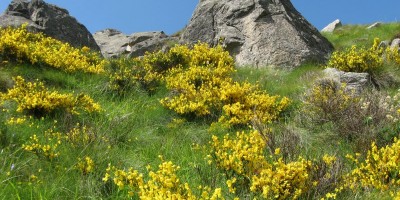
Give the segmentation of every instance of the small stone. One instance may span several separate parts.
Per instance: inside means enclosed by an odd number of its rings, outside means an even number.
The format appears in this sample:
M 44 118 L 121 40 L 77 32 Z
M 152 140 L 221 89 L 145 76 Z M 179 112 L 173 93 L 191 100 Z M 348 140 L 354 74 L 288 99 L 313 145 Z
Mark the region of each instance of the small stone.
M 326 32 L 331 33 L 338 28 L 342 26 L 342 24 L 340 20 L 338 19 L 336 19 L 336 20 L 332 22 L 322 29 L 321 32 Z
M 382 25 L 382 23 L 380 22 L 376 22 L 371 25 L 367 27 L 367 29 L 371 29 L 376 28 Z

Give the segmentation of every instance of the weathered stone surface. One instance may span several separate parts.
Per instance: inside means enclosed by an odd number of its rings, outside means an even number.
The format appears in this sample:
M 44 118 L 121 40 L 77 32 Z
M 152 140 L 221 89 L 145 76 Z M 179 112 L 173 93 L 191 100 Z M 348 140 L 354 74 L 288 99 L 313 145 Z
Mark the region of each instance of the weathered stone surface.
M 143 56 L 147 51 L 152 52 L 164 49 L 168 46 L 168 43 L 177 43 L 178 38 L 168 37 L 165 33 L 161 31 L 149 32 L 143 32 L 135 33 L 131 35 L 126 35 L 119 31 L 112 29 L 108 29 L 94 33 L 94 37 L 101 49 L 103 56 L 107 58 L 114 58 L 126 54 L 131 57 Z
M 337 29 L 337 28 L 342 26 L 342 24 L 340 20 L 338 19 L 336 19 L 336 20 L 332 22 L 322 29 L 321 32 L 332 32 Z
M 93 37 L 86 27 L 77 21 L 74 17 L 70 16 L 67 10 L 54 5 L 45 3 L 43 0 L 33 0 L 29 1 L 23 0 L 13 0 L 9 5 L 5 12 L 0 17 L 0 27 L 7 27 L 9 26 L 18 27 L 25 23 L 28 23 L 28 30 L 38 32 L 42 32 L 48 36 L 68 43 L 76 47 L 87 46 L 96 51 L 100 50 Z
M 395 38 L 391 43 L 390 48 L 393 49 L 399 49 L 400 47 L 400 38 Z
M 361 93 L 363 90 L 372 85 L 370 77 L 371 76 L 367 73 L 366 73 L 344 72 L 334 68 L 328 68 L 323 71 L 323 75 L 320 79 L 329 79 L 340 84 L 346 84 L 346 89 L 344 90 L 353 92 L 357 94 Z
M 113 29 L 104 29 L 106 30 L 99 31 L 93 34 L 93 36 L 98 45 L 99 46 L 104 57 L 107 58 L 117 57 L 126 51 L 129 44 L 129 40 L 130 40 L 128 36 L 117 30 Z
M 135 57 L 142 56 L 147 52 L 152 52 L 165 49 L 168 45 L 168 41 L 173 40 L 173 38 L 169 38 L 165 33 L 161 31 L 162 32 L 145 32 L 135 33 L 130 36 L 129 48 L 130 47 L 131 48 L 129 53 L 129 57 Z
M 322 62 L 326 60 L 327 56 L 333 49 L 332 45 L 308 22 L 301 15 L 293 6 L 289 0 L 201 0 L 198 5 L 188 25 L 181 36 L 181 43 L 194 43 L 200 41 L 215 45 L 221 42 L 234 57 L 238 66 L 251 65 L 256 67 L 267 66 L 276 66 L 292 68 L 300 65 L 305 62 L 312 61 L 318 61 Z

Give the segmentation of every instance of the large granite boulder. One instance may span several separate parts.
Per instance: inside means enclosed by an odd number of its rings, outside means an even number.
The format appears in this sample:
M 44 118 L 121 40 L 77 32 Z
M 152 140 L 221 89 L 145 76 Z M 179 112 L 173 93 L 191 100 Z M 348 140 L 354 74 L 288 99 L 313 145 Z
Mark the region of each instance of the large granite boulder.
M 198 41 L 206 42 L 212 45 L 216 45 L 221 42 L 234 57 L 239 66 L 250 65 L 257 67 L 268 66 L 277 66 L 290 68 L 298 66 L 303 63 L 312 61 L 323 62 L 327 60 L 329 54 L 333 51 L 333 47 L 326 38 L 323 37 L 316 28 L 311 25 L 293 6 L 289 0 L 201 0 L 198 5 L 188 25 L 184 31 L 181 38 L 181 42 L 186 43 L 195 43 Z
M 178 42 L 177 38 L 167 36 L 164 32 L 160 31 L 150 32 L 142 32 L 134 33 L 130 35 L 126 35 L 118 30 L 112 29 L 108 29 L 99 31 L 94 34 L 94 38 L 99 46 L 104 57 L 109 58 L 114 58 L 118 57 L 122 55 L 126 55 L 130 57 L 134 57 L 143 56 L 147 52 L 152 52 L 165 49 L 170 45 Z
M 7 27 L 9 26 L 18 27 L 25 23 L 28 23 L 28 30 L 38 32 L 42 32 L 46 35 L 70 44 L 75 47 L 81 47 L 85 46 L 89 47 L 93 50 L 99 51 L 100 50 L 92 35 L 85 26 L 78 22 L 74 17 L 70 16 L 67 10 L 54 5 L 45 3 L 43 0 L 33 0 L 29 1 L 23 0 L 13 0 L 9 5 L 5 12 L 0 17 L 0 27 Z

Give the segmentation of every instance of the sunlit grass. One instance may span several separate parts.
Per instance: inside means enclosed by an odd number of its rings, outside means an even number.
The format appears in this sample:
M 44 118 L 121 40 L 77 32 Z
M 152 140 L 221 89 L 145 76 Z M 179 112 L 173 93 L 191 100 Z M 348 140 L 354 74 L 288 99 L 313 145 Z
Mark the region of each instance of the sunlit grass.
M 63 92 L 86 93 L 102 106 L 103 111 L 97 114 L 83 114 L 73 117 L 62 112 L 58 112 L 51 116 L 47 116 L 42 119 L 29 118 L 25 124 L 11 125 L 4 123 L 13 113 L 0 112 L 0 196 L 4 199 L 127 199 L 126 193 L 121 192 L 115 184 L 102 182 L 106 168 L 109 163 L 122 169 L 134 168 L 142 173 L 146 173 L 146 166 L 156 168 L 161 163 L 159 155 L 181 167 L 178 174 L 182 182 L 187 182 L 194 188 L 200 185 L 214 187 L 221 187 L 227 192 L 226 178 L 222 170 L 208 164 L 205 158 L 209 152 L 209 142 L 213 134 L 221 138 L 227 133 L 234 134 L 239 130 L 250 128 L 246 126 L 229 127 L 217 127 L 221 124 L 211 124 L 212 120 L 186 117 L 177 114 L 160 104 L 160 100 L 171 94 L 166 88 L 160 87 L 151 94 L 138 87 L 119 95 L 108 87 L 108 79 L 107 75 L 65 72 L 45 66 L 16 63 L 0 64 L 0 91 L 4 92 L 13 85 L 12 77 L 19 75 L 29 80 L 41 80 L 49 87 Z M 298 152 L 287 161 L 296 160 L 298 155 L 310 160 L 317 159 L 326 154 L 344 158 L 348 154 L 354 153 L 354 144 L 337 135 L 334 123 L 315 125 L 302 121 L 301 118 L 305 111 L 301 109 L 304 94 L 310 89 L 314 81 L 320 77 L 324 66 L 306 64 L 290 71 L 278 69 L 242 67 L 238 68 L 234 80 L 258 84 L 261 90 L 273 95 L 287 96 L 291 99 L 292 105 L 280 121 L 269 124 L 277 138 L 278 143 L 284 141 L 293 142 L 284 138 L 288 132 L 298 137 Z M 94 140 L 79 146 L 65 144 L 60 147 L 60 159 L 48 160 L 31 152 L 24 151 L 22 147 L 29 139 L 32 134 L 42 134 L 49 129 L 53 128 L 65 134 L 78 123 L 87 126 L 95 136 Z M 400 24 L 385 24 L 376 29 L 366 30 L 366 26 L 345 26 L 330 34 L 325 34 L 338 50 L 346 48 L 353 44 L 370 45 L 376 36 L 384 40 L 392 38 L 400 29 Z M 366 192 L 362 191 L 343 193 L 340 199 L 391 199 L 389 192 L 371 191 Z M 79 159 L 88 156 L 94 161 L 94 173 L 84 174 L 76 168 Z M 343 171 L 349 171 L 352 167 L 350 163 L 343 159 Z M 251 198 L 243 191 L 238 191 L 241 199 Z M 384 89 L 392 93 L 396 91 L 396 84 Z M 233 199 L 234 195 L 224 192 L 228 199 Z M 391 68 L 394 74 L 399 74 L 398 70 Z M 250 125 L 251 130 L 255 127 Z

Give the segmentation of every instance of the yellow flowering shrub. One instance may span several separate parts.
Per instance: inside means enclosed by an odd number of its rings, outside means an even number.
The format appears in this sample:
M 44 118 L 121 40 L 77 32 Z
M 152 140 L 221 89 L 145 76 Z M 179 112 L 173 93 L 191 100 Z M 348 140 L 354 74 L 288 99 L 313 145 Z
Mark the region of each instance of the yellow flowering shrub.
M 0 29 L 0 59 L 5 60 L 14 60 L 22 62 L 28 62 L 33 64 L 37 63 L 42 64 L 70 72 L 76 71 L 80 71 L 92 73 L 103 73 L 107 61 L 103 59 L 97 53 L 91 52 L 88 47 L 82 47 L 81 49 L 72 47 L 68 43 L 64 43 L 55 39 L 48 37 L 41 33 L 32 33 L 28 32 L 25 25 L 17 29 L 11 28 Z
M 44 157 L 50 160 L 54 160 L 52 159 L 57 158 L 61 155 L 60 154 L 58 147 L 62 144 L 63 139 L 63 135 L 61 133 L 53 131 L 54 130 L 48 130 L 42 135 L 35 135 L 37 134 L 32 135 L 27 143 L 22 145 L 22 149 L 26 151 L 32 152 L 38 156 L 39 157 Z
M 359 48 L 354 45 L 350 48 L 342 52 L 338 51 L 334 52 L 329 60 L 328 67 L 336 68 L 343 71 L 350 72 L 370 72 L 383 66 L 384 62 L 383 55 L 385 49 L 379 46 L 380 42 L 379 39 L 375 39 L 372 47 L 368 49 L 363 48 Z
M 66 141 L 73 146 L 79 146 L 83 147 L 95 141 L 96 137 L 96 135 L 86 126 L 81 126 L 79 123 L 69 131 L 65 136 Z
M 329 175 L 337 161 L 335 157 L 324 155 L 322 165 L 314 166 L 312 162 L 300 157 L 297 161 L 285 162 L 278 147 L 273 153 L 268 155 L 267 146 L 268 138 L 263 136 L 255 130 L 248 132 L 238 132 L 234 138 L 228 134 L 221 139 L 215 136 L 212 137 L 210 153 L 207 157 L 209 164 L 213 163 L 224 172 L 228 180 L 226 182 L 228 188 L 231 193 L 236 193 L 237 190 L 246 191 L 250 191 L 254 195 L 264 199 L 296 199 L 312 191 L 316 191 L 317 187 L 322 188 L 326 182 L 330 181 L 333 175 Z
M 369 91 L 356 95 L 351 91 L 346 91 L 346 87 L 328 79 L 319 82 L 308 92 L 305 95 L 302 107 L 302 119 L 306 122 L 312 122 L 308 125 L 315 128 L 314 124 L 322 124 L 329 123 L 333 125 L 337 134 L 353 144 L 355 151 L 367 151 L 370 147 L 371 142 L 374 141 L 379 145 L 387 144 L 392 142 L 394 137 L 396 137 L 399 129 L 399 122 L 400 94 L 388 95 L 381 91 Z
M 86 157 L 82 159 L 83 158 L 78 158 L 78 162 L 76 166 L 76 167 L 82 174 L 86 175 L 93 172 L 95 167 L 94 161 L 88 156 L 86 156 Z
M 356 168 L 351 171 L 344 179 L 346 180 L 345 187 L 352 189 L 356 189 L 360 187 L 365 188 L 373 188 L 384 191 L 392 188 L 400 186 L 400 140 L 396 139 L 392 145 L 388 145 L 379 149 L 375 143 L 372 143 L 371 148 L 368 152 L 365 160 L 363 161 L 357 156 L 348 155 L 347 157 L 355 163 Z
M 263 198 L 268 199 L 272 198 L 275 199 L 289 199 L 287 198 L 295 199 L 299 198 L 299 197 L 310 189 L 310 180 L 309 173 L 311 166 L 311 162 L 301 158 L 297 161 L 288 163 L 283 162 L 282 157 L 275 162 L 271 165 L 262 169 L 259 175 L 254 175 L 252 178 L 251 192 L 259 192 Z
M 266 147 L 266 143 L 260 134 L 256 131 L 251 131 L 250 133 L 242 132 L 238 132 L 235 137 L 231 138 L 229 134 L 225 135 L 221 141 L 217 136 L 212 136 L 212 140 L 210 143 L 211 147 L 211 151 L 208 157 L 209 163 L 214 162 L 218 168 L 221 168 L 227 171 L 232 171 L 237 174 L 242 175 L 249 178 L 254 174 L 259 173 L 261 170 L 269 165 L 265 157 L 264 151 Z
M 289 99 L 276 96 L 270 96 L 264 92 L 260 91 L 256 85 L 252 85 L 248 83 L 241 83 L 234 81 L 231 77 L 235 71 L 232 57 L 219 46 L 212 48 L 205 44 L 199 43 L 190 50 L 190 55 L 187 59 L 188 66 L 180 65 L 169 70 L 165 77 L 167 87 L 173 94 L 160 101 L 163 105 L 179 114 L 186 115 L 194 115 L 198 117 L 209 116 L 218 117 L 220 122 L 227 123 L 231 125 L 243 124 L 247 124 L 255 117 L 266 123 L 276 119 L 282 111 L 286 109 L 289 104 Z M 187 53 L 188 49 L 180 47 L 180 49 L 171 49 L 174 51 L 180 50 Z
M 194 114 L 197 116 L 203 116 L 212 114 L 216 109 L 220 109 L 222 105 L 218 97 L 221 89 L 221 85 L 225 82 L 232 82 L 230 75 L 234 72 L 233 59 L 220 46 L 211 49 L 207 44 L 199 43 L 194 46 L 192 50 L 188 50 L 187 47 L 180 47 L 170 50 L 174 52 L 183 51 L 189 61 L 187 65 L 180 65 L 170 70 L 165 77 L 167 88 L 172 91 L 175 95 L 166 98 L 161 101 L 163 105 L 171 109 L 180 114 Z
M 14 87 L 8 90 L 7 93 L 0 93 L 0 105 L 5 103 L 7 101 L 12 101 L 17 103 L 16 112 L 26 112 L 37 117 L 41 117 L 44 115 L 49 114 L 57 110 L 62 110 L 62 111 L 77 115 L 81 113 L 79 112 L 85 111 L 89 113 L 102 111 L 101 110 L 99 103 L 95 103 L 93 99 L 86 95 L 82 94 L 75 96 L 72 94 L 62 94 L 56 91 L 50 91 L 45 87 L 43 82 L 36 81 L 34 82 L 26 82 L 22 77 L 18 76 L 14 78 L 15 83 Z
M 346 154 L 346 158 L 350 160 L 355 166 L 350 172 L 342 176 L 342 182 L 336 185 L 334 192 L 325 194 L 327 199 L 336 199 L 338 194 L 339 194 L 345 190 L 357 191 L 361 189 L 364 190 L 369 190 L 373 189 L 381 191 L 397 191 L 400 185 L 400 141 L 396 138 L 393 144 L 380 148 L 373 142 L 370 149 L 367 153 L 366 157 L 363 159 L 360 153 L 355 153 L 355 155 Z
M 392 62 L 398 65 L 400 65 L 400 54 L 397 48 L 395 48 L 387 47 L 385 50 L 385 61 L 390 62 Z
M 167 88 L 174 92 L 176 94 L 162 100 L 161 103 L 168 108 L 173 110 L 179 114 L 194 114 L 197 116 L 204 116 L 214 114 L 211 112 L 215 111 L 222 106 L 221 102 L 218 97 L 220 92 L 220 86 L 226 77 L 221 77 L 216 74 L 213 69 L 208 69 L 205 67 L 190 67 L 189 69 L 177 68 L 172 69 L 170 73 L 166 78 Z
M 217 188 L 212 193 L 210 187 L 200 187 L 201 192 L 201 196 L 197 196 L 193 193 L 191 188 L 188 183 L 182 183 L 176 173 L 180 167 L 175 165 L 170 161 L 163 161 L 158 167 L 158 171 L 153 171 L 151 167 L 147 167 L 148 173 L 148 178 L 146 178 L 144 174 L 140 173 L 132 168 L 125 170 L 119 169 L 111 165 L 106 169 L 106 173 L 103 179 L 104 182 L 111 181 L 120 189 L 118 190 L 126 191 L 128 197 L 137 197 L 141 199 L 180 199 L 185 200 L 204 199 L 210 199 L 214 200 L 219 199 L 224 199 L 222 196 L 221 189 Z
M 332 121 L 336 121 L 340 118 L 343 117 L 350 104 L 358 101 L 358 99 L 353 97 L 350 92 L 346 92 L 345 85 L 340 85 L 332 80 L 321 80 L 320 83 L 315 84 L 311 90 L 306 94 L 303 103 L 303 107 L 304 113 L 311 117 L 313 121 L 326 122 Z
M 254 120 L 257 120 L 262 123 L 270 123 L 275 120 L 277 120 L 281 113 L 286 110 L 290 103 L 290 100 L 286 97 L 281 98 L 280 96 L 271 96 L 265 92 L 259 90 L 256 86 L 246 83 L 241 84 L 237 82 L 233 82 L 232 84 L 224 84 L 222 85 L 219 99 L 224 103 L 223 108 L 222 106 L 223 114 L 219 119 L 220 122 L 226 122 L 233 125 L 238 124 L 246 124 Z
M 259 90 L 257 85 L 252 85 L 248 83 L 239 83 L 233 80 L 232 76 L 235 71 L 233 58 L 221 46 L 211 47 L 205 43 L 199 43 L 194 45 L 192 49 L 184 45 L 178 45 L 172 48 L 167 53 L 160 52 L 148 53 L 143 57 L 129 60 L 121 59 L 111 62 L 110 79 L 110 85 L 112 89 L 121 92 L 136 87 L 139 83 L 146 91 L 153 92 L 160 84 L 165 82 L 167 88 L 172 94 L 160 101 L 166 107 L 182 115 L 201 117 L 208 116 L 215 118 L 219 118 L 220 122 L 227 123 L 231 125 L 246 124 L 250 122 L 254 117 L 265 123 L 270 122 L 277 119 L 281 112 L 285 110 L 289 104 L 289 99 L 276 96 L 271 96 L 266 93 Z
M 139 72 L 140 68 L 136 66 L 138 65 L 137 64 L 133 59 L 129 59 L 121 58 L 120 59 L 112 60 L 110 62 L 110 68 L 108 72 L 109 76 L 109 87 L 113 90 L 118 92 L 121 94 L 135 87 L 139 83 L 141 78 L 144 71 L 140 73 Z
M 112 89 L 121 93 L 128 91 L 139 84 L 144 89 L 149 92 L 154 92 L 163 80 L 167 71 L 172 68 L 179 66 L 187 66 L 190 51 L 187 46 L 174 46 L 171 50 L 165 53 L 161 51 L 152 53 L 146 52 L 145 56 L 139 58 L 127 59 L 122 58 L 110 61 L 111 69 L 109 70 L 110 78 L 110 85 Z

